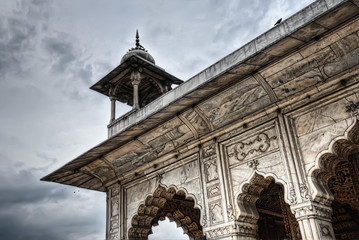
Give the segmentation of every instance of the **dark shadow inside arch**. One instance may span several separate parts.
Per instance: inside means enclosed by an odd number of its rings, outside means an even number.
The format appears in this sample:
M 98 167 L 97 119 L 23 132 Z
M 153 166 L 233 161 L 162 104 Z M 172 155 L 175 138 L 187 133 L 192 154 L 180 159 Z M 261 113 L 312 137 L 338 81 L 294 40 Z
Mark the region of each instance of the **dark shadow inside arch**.
M 335 175 L 329 179 L 328 184 L 329 187 L 334 196 L 334 200 L 332 203 L 333 215 L 332 220 L 335 236 L 336 234 L 336 239 L 340 240 L 359 239 L 359 153 L 351 155 L 346 159 L 339 162 L 335 167 Z
M 255 172 L 248 184 L 244 184 L 242 188 L 242 193 L 238 195 L 238 206 L 240 210 L 238 221 L 244 226 L 248 226 L 246 231 L 241 236 L 251 239 L 271 240 L 274 239 L 301 239 L 299 225 L 291 211 L 289 206 L 285 201 L 284 196 L 284 192 L 282 184 L 276 183 L 273 177 L 264 177 L 256 173 Z
M 140 205 L 136 214 L 132 219 L 131 224 L 132 226 L 129 230 L 128 235 L 130 240 L 148 240 L 148 235 L 152 233 L 152 226 L 157 226 L 159 221 L 163 220 L 167 217 L 171 222 L 174 221 L 177 225 L 177 227 L 181 227 L 191 240 L 196 239 L 205 239 L 200 221 L 200 210 L 195 207 L 194 199 L 186 195 L 185 191 L 179 190 L 177 191 L 174 187 L 166 188 L 162 186 L 158 186 L 154 193 L 146 198 L 145 203 Z
M 301 239 L 300 231 L 298 223 L 295 218 L 293 214 L 291 213 L 289 205 L 284 201 L 284 193 L 283 188 L 281 184 L 276 184 L 273 179 L 262 191 L 259 198 L 256 202 L 256 207 L 259 214 L 258 225 L 258 233 L 259 239 L 267 240 L 278 239 Z

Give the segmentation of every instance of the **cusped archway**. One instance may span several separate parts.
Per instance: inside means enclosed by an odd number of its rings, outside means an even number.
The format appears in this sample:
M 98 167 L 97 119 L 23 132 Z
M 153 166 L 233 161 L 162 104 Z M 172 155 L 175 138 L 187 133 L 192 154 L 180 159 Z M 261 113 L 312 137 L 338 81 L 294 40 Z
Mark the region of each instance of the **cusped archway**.
M 238 220 L 242 226 L 241 228 L 245 227 L 243 236 L 249 239 L 301 239 L 301 237 L 298 223 L 285 200 L 284 187 L 283 183 L 274 177 L 270 176 L 265 177 L 255 172 L 248 182 L 242 185 L 241 192 L 238 196 L 237 199 L 239 210 Z
M 157 226 L 159 221 L 163 220 L 167 217 L 171 222 L 174 221 L 177 225 L 183 229 L 184 233 L 188 235 L 190 239 L 205 239 L 200 221 L 201 214 L 200 209 L 196 206 L 194 197 L 189 196 L 184 189 L 178 189 L 174 186 L 170 187 L 159 185 L 155 190 L 152 195 L 147 196 L 144 202 L 139 206 L 136 214 L 132 217 L 131 226 L 132 226 L 129 230 L 128 235 L 130 240 L 144 240 L 148 239 L 148 235 L 152 233 L 152 226 Z
M 319 153 L 317 157 L 315 162 L 315 166 L 310 170 L 309 175 L 310 183 L 312 186 L 313 191 L 312 195 L 312 199 L 317 202 L 320 202 L 325 204 L 329 204 L 333 201 L 334 197 L 328 186 L 329 179 L 335 176 L 336 168 L 338 164 L 343 161 L 347 161 L 349 157 L 359 152 L 359 121 L 357 120 L 352 126 L 348 128 L 347 132 L 341 137 L 334 139 L 331 143 L 329 149 Z
M 312 197 L 315 201 L 320 202 L 332 207 L 333 212 L 332 219 L 333 228 L 337 239 L 359 239 L 359 121 L 357 120 L 347 131 L 344 136 L 334 139 L 331 144 L 329 149 L 319 154 L 316 161 L 316 167 L 310 172 L 311 180 L 314 192 Z

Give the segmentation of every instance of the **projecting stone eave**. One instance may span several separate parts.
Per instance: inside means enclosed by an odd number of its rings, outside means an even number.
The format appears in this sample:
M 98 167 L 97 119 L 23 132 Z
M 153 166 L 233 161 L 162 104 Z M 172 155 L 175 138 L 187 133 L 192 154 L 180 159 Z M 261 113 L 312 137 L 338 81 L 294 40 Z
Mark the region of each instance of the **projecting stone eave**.
M 91 85 L 90 89 L 96 91 L 109 97 L 109 92 L 106 86 L 110 83 L 115 83 L 125 75 L 127 74 L 134 60 L 139 65 L 148 68 L 152 72 L 162 77 L 173 84 L 179 85 L 183 83 L 183 81 L 167 72 L 162 68 L 143 58 L 137 55 L 133 55 L 115 68 L 109 73 L 92 86 Z
M 358 5 L 354 1 L 342 0 L 335 1 L 321 0 L 315 2 L 283 22 L 227 56 L 174 89 L 166 93 L 145 107 L 118 119 L 109 125 L 109 139 L 103 142 L 52 173 L 41 179 L 42 180 L 77 186 L 100 191 L 106 190 L 100 184 L 107 184 L 95 172 L 81 172 L 94 162 L 103 161 L 102 157 L 116 149 L 135 140 L 133 136 L 138 137 L 182 112 L 190 108 L 227 87 L 247 77 L 253 77 L 256 71 L 266 68 L 270 64 L 297 50 L 301 47 L 316 41 L 316 38 L 327 35 L 331 30 L 346 21 L 358 15 L 359 11 Z M 281 106 L 297 100 L 292 96 L 278 99 L 271 87 L 263 78 L 262 86 L 268 93 L 270 101 L 262 111 L 270 112 Z M 86 181 L 94 181 L 95 185 L 86 184 Z M 316 100 L 313 96 L 311 100 L 305 99 L 306 103 Z M 336 91 L 337 89 L 325 89 L 322 91 Z M 79 176 L 80 180 L 76 181 L 75 177 Z M 258 115 L 258 111 L 252 114 Z M 304 95 L 300 91 L 298 94 Z M 113 173 L 115 178 L 117 173 Z

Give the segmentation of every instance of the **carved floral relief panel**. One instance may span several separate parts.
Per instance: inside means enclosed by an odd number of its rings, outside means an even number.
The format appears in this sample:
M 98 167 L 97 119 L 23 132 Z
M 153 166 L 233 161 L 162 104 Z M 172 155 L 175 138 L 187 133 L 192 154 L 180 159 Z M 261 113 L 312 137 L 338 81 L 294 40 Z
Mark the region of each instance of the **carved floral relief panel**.
M 204 162 L 204 169 L 206 178 L 206 182 L 210 182 L 218 179 L 217 161 L 217 160 L 215 156 L 213 157 L 212 155 L 212 157 L 206 160 L 206 162 Z
M 209 198 L 215 197 L 220 195 L 221 193 L 219 184 L 218 184 L 211 186 L 207 187 L 207 191 L 208 197 Z
M 248 161 L 252 159 L 268 153 L 278 148 L 277 138 L 276 133 L 274 127 L 269 129 L 255 132 L 249 136 L 241 137 L 232 139 L 230 144 L 225 146 L 226 155 L 228 159 L 230 165 L 240 164 Z
M 224 221 L 224 218 L 222 208 L 221 201 L 217 201 L 209 204 L 210 220 L 212 224 L 216 224 L 220 223 Z
M 120 213 L 119 208 L 120 210 L 119 197 L 119 186 L 116 184 L 110 188 L 111 195 L 110 193 L 109 210 L 109 223 L 108 221 L 109 227 L 109 238 L 114 240 L 118 240 L 119 232 L 120 232 L 119 225 L 119 217 Z

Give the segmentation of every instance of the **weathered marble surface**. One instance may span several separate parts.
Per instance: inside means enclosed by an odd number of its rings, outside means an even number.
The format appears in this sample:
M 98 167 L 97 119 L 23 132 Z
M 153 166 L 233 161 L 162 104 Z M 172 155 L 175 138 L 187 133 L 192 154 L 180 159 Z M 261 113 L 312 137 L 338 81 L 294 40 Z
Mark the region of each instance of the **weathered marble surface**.
M 45 180 L 108 192 L 107 238 L 112 240 L 126 238 L 134 216 L 140 216 L 135 224 L 145 231 L 152 221 L 151 214 L 161 210 L 161 203 L 147 205 L 145 217 L 139 209 L 140 205 L 161 186 L 174 187 L 160 193 L 174 195 L 179 188 L 177 198 L 195 205 L 200 213 L 193 210 L 200 219 L 200 227 L 191 225 L 193 221 L 185 217 L 179 219 L 190 224 L 181 226 L 192 227 L 204 232 L 209 239 L 230 239 L 234 236 L 240 239 L 256 239 L 256 212 L 255 203 L 264 187 L 273 180 L 284 185 L 285 200 L 291 204 L 292 211 L 300 222 L 303 236 L 316 236 L 319 240 L 323 235 L 320 224 L 325 224 L 331 232 L 330 192 L 324 193 L 326 183 L 320 182 L 318 176 L 329 170 L 322 166 L 336 161 L 328 158 L 341 157 L 357 146 L 357 138 L 345 136 L 349 128 L 354 125 L 353 112 L 347 112 L 349 104 L 359 109 L 359 1 L 333 0 L 319 0 L 306 9 L 290 18 L 203 71 L 172 91 L 168 92 L 141 109 L 130 113 L 109 126 L 109 139 L 45 178 Z M 330 149 L 338 137 L 343 139 L 334 146 L 342 149 Z M 321 165 L 316 162 L 324 151 L 329 156 L 321 158 Z M 247 200 L 239 202 L 239 196 L 247 196 Z M 317 229 L 309 232 L 308 223 Z M 309 196 L 315 196 L 315 203 Z M 159 196 L 155 201 L 163 201 Z M 311 224 L 306 220 L 311 216 Z M 254 176 L 258 180 L 251 182 Z
M 258 163 L 257 170 L 262 173 L 269 174 L 274 174 L 279 179 L 286 180 L 287 178 L 280 153 L 281 152 L 277 151 L 271 153 L 267 155 L 261 156 L 255 159 Z M 241 191 L 240 186 L 250 178 L 254 171 L 248 164 L 242 164 L 230 169 L 232 184 L 234 195 L 236 195 Z
M 213 124 L 215 128 L 221 127 L 227 124 L 235 119 L 238 119 L 265 107 L 270 104 L 269 97 L 264 89 L 258 84 L 254 78 L 248 78 L 233 86 L 229 89 L 219 94 L 199 105 L 199 108 L 206 114 L 208 118 Z
M 346 111 L 346 107 L 352 102 L 358 102 L 358 96 L 356 93 L 355 95 L 351 95 L 339 100 L 308 112 L 300 116 L 295 119 L 296 131 L 300 146 L 300 151 L 307 166 L 307 170 L 315 164 L 315 160 L 318 154 L 323 151 L 329 149 L 329 146 L 336 137 L 344 136 L 345 132 L 353 123 L 350 113 Z M 314 144 L 307 144 L 309 143 L 316 143 Z

